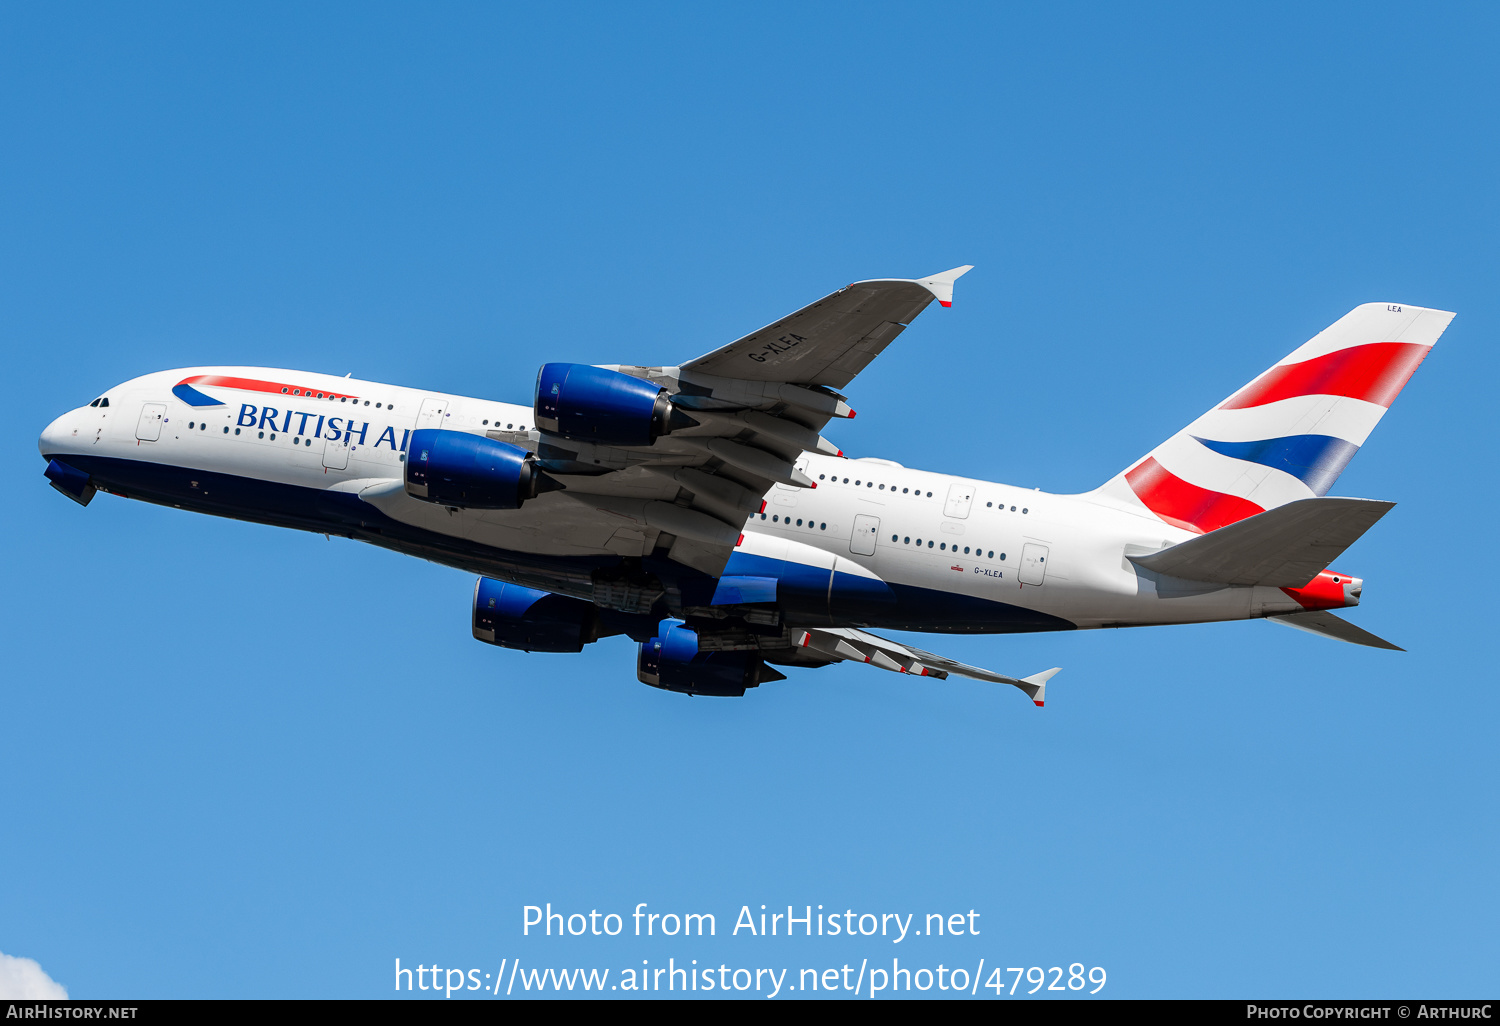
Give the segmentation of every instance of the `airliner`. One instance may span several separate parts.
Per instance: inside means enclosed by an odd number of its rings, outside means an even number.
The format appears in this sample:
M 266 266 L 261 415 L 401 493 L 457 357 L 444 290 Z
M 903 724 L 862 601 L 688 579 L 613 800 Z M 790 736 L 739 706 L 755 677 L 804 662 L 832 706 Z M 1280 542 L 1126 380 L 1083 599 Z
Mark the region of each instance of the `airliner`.
M 1060 494 L 914 469 L 884 458 L 850 458 L 822 433 L 832 421 L 854 418 L 847 387 L 934 299 L 946 308 L 967 265 L 925 278 L 858 281 L 725 346 L 678 366 L 543 364 L 529 406 L 290 369 L 203 366 L 152 373 L 121 383 L 46 426 L 38 445 L 54 489 L 86 507 L 98 491 L 198 512 L 356 539 L 474 573 L 472 635 L 502 648 L 563 654 L 620 633 L 636 642 L 639 681 L 689 696 L 734 696 L 787 675 L 778 670 L 854 662 L 901 674 L 1012 684 L 1040 707 L 1055 668 L 1020 678 L 959 662 L 872 632 L 998 634 L 1265 619 L 1349 643 L 1398 649 L 1331 611 L 1359 604 L 1363 580 L 1329 567 L 1394 504 L 1327 493 L 1452 319 L 1452 313 L 1390 302 L 1360 305 L 1102 485 L 1082 494 Z

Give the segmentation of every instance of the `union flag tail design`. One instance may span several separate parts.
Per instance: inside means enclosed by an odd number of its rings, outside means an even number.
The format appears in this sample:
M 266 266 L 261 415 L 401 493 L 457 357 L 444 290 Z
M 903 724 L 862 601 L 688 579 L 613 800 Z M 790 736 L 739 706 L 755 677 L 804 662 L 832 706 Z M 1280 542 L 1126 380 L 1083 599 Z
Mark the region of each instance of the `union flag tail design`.
M 1359 306 L 1105 484 L 1096 494 L 1143 507 L 1166 523 L 1203 534 L 1292 501 L 1326 494 L 1453 318 L 1453 313 L 1398 304 L 1374 303 Z

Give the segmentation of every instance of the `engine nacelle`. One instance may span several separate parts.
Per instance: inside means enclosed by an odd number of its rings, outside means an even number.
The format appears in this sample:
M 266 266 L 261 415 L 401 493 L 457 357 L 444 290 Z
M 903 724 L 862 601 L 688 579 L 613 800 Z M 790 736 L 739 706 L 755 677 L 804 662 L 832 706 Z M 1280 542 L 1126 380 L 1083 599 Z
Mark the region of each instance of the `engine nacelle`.
M 406 492 L 415 498 L 441 505 L 469 509 L 517 509 L 527 500 L 555 486 L 536 466 L 533 457 L 523 449 L 507 443 L 463 432 L 435 429 L 421 429 L 413 432 L 408 447 L 404 478 Z
M 747 689 L 759 686 L 765 666 L 757 653 L 742 651 L 721 651 L 699 652 L 696 633 L 680 625 L 669 627 L 656 637 L 639 645 L 637 678 L 645 684 L 665 690 L 692 695 L 741 697 Z
M 540 429 L 570 439 L 620 446 L 649 446 L 655 438 L 698 422 L 671 404 L 665 390 L 649 382 L 619 372 L 586 365 L 551 363 L 543 365 L 538 375 L 534 405 L 535 422 Z
M 476 584 L 473 607 L 473 634 L 476 639 L 502 647 L 533 652 L 580 652 L 584 646 L 598 639 L 600 626 L 599 612 L 593 604 L 576 599 L 481 577 Z

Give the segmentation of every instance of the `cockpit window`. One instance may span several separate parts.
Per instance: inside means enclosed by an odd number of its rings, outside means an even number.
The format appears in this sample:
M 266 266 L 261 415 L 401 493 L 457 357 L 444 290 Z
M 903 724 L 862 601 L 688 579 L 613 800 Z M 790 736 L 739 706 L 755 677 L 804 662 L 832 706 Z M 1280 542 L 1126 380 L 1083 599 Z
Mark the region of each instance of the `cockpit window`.
M 110 404 L 108 398 L 104 397 L 99 400 L 99 406 L 102 408 L 108 408 Z
M 91 408 L 95 408 L 99 407 L 102 400 L 101 399 L 97 399 L 89 404 Z

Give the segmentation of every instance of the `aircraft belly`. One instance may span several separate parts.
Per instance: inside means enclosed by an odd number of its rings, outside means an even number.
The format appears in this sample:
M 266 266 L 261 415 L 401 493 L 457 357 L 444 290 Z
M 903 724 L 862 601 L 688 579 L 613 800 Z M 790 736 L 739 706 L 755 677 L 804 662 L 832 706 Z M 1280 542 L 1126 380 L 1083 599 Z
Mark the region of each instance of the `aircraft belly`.
M 229 518 L 354 538 L 471 572 L 589 599 L 593 570 L 619 565 L 620 557 L 613 554 L 578 557 L 559 556 L 478 544 L 460 535 L 437 531 L 393 518 L 349 488 L 315 488 L 232 474 L 93 454 L 58 453 L 58 457 L 90 475 L 98 488 L 126 497 Z M 433 507 L 439 515 L 447 515 L 441 507 Z

